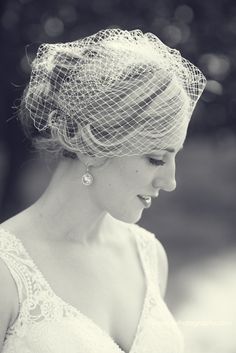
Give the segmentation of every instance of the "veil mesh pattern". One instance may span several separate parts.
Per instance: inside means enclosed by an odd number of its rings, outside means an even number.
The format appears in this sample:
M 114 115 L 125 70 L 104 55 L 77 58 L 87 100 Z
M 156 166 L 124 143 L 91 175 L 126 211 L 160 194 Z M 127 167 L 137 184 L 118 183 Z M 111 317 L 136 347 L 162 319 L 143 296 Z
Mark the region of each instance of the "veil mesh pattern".
M 26 108 L 34 122 L 34 126 L 40 131 L 50 129 L 57 133 L 58 137 L 69 150 L 99 157 L 108 156 L 114 156 L 137 155 L 164 148 L 177 145 L 186 133 L 187 127 L 193 110 L 205 86 L 205 78 L 199 69 L 182 57 L 179 51 L 170 48 L 164 44 L 152 33 L 144 33 L 140 30 L 126 31 L 117 28 L 102 30 L 95 34 L 79 40 L 67 43 L 43 44 L 39 47 L 37 55 L 32 64 L 32 72 L 28 90 L 25 98 Z

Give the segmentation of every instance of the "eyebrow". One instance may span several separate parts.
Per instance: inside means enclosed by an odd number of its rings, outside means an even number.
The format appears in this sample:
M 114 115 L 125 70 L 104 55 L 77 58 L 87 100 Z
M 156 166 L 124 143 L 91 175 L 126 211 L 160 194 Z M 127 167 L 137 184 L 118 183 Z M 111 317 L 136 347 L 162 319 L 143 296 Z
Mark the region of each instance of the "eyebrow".
M 159 153 L 161 151 L 166 151 L 172 153 L 176 153 L 176 150 L 174 148 L 170 147 L 168 147 L 168 148 L 156 150 L 153 150 L 152 153 Z M 179 148 L 178 152 L 183 149 L 184 146 L 183 145 Z
M 162 149 L 171 153 L 175 153 L 177 151 L 173 148 L 164 148 L 166 149 Z M 183 150 L 183 146 L 181 146 L 179 150 L 179 152 L 182 148 Z

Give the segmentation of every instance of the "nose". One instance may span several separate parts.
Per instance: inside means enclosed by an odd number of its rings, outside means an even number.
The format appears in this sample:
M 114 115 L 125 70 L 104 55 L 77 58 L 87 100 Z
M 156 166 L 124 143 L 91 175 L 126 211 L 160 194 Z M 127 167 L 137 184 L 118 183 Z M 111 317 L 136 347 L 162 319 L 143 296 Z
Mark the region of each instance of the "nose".
M 152 183 L 154 188 L 159 188 L 165 191 L 170 192 L 175 190 L 176 188 L 175 169 L 175 160 L 174 160 L 168 164 L 167 162 L 165 167 L 164 165 L 162 171 L 160 174 L 160 169 L 158 174 L 156 177 L 153 181 L 153 183 Z
M 170 180 L 172 181 L 162 187 L 164 191 L 170 192 L 175 190 L 176 188 L 176 182 L 175 178 L 172 180 Z

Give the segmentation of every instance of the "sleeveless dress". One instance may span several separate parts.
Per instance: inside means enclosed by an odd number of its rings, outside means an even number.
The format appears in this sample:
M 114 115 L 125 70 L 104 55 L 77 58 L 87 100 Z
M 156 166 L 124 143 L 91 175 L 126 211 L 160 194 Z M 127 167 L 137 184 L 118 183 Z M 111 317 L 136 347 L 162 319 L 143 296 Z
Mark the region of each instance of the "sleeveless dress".
M 17 286 L 20 308 L 18 316 L 14 323 L 8 328 L 3 345 L 2 353 L 183 353 L 184 349 L 183 335 L 161 296 L 158 280 L 157 241 L 154 234 L 135 224 L 128 224 L 129 230 L 135 238 L 137 249 L 145 275 L 146 283 L 146 293 L 135 336 L 129 352 L 125 352 L 113 339 L 110 335 L 101 328 L 92 320 L 77 309 L 57 296 L 33 261 L 20 239 L 10 232 L 0 228 L 0 257 L 7 266 Z

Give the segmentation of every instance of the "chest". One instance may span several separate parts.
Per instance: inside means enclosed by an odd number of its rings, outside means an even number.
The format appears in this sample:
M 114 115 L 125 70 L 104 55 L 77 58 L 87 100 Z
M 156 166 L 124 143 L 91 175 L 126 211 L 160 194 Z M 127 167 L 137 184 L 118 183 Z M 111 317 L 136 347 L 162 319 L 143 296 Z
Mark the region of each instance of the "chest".
M 135 336 L 140 317 L 142 312 L 146 290 L 146 283 L 144 271 L 141 259 L 136 246 L 131 246 L 120 252 L 113 252 L 106 250 L 87 253 L 83 251 L 78 251 L 72 254 L 59 254 L 53 256 L 47 251 L 36 253 L 34 255 L 34 260 L 54 292 L 58 296 L 65 302 L 71 305 L 92 321 L 100 328 L 108 334 L 125 352 L 129 352 Z

